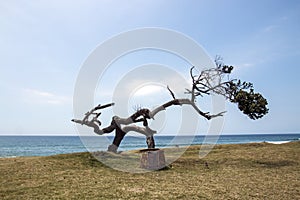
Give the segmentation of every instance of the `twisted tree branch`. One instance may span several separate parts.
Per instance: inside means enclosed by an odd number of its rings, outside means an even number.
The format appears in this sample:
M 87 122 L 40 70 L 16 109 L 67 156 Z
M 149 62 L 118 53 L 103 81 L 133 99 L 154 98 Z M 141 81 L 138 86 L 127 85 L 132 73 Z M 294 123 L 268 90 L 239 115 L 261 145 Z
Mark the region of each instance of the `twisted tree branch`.
M 100 110 L 114 105 L 114 103 L 106 104 L 102 106 L 100 104 L 86 113 L 82 120 L 72 119 L 73 122 L 92 127 L 95 133 L 99 135 L 111 132 L 115 130 L 116 134 L 112 145 L 108 149 L 115 152 L 123 138 L 128 132 L 133 131 L 145 135 L 147 139 L 148 148 L 153 148 L 155 147 L 153 136 L 156 132 L 156 131 L 149 128 L 147 120 L 154 119 L 155 115 L 160 112 L 171 106 L 180 105 L 178 106 L 187 105 L 191 105 L 199 115 L 209 120 L 213 118 L 223 116 L 225 111 L 215 114 L 211 114 L 208 112 L 201 111 L 195 102 L 197 96 L 210 95 L 212 92 L 216 94 L 224 96 L 225 98 L 234 103 L 238 103 L 240 109 L 252 119 L 256 119 L 261 117 L 267 113 L 268 109 L 266 108 L 267 102 L 259 93 L 253 93 L 252 83 L 242 82 L 240 80 L 232 79 L 230 80 L 228 75 L 228 80 L 224 81 L 223 80 L 225 74 L 230 74 L 233 68 L 232 66 L 227 66 L 220 62 L 219 57 L 216 61 L 216 66 L 217 67 L 201 71 L 199 75 L 194 75 L 193 71 L 195 67 L 193 66 L 190 70 L 190 74 L 192 81 L 192 89 L 186 89 L 186 93 L 191 94 L 190 98 L 177 99 L 173 91 L 167 86 L 169 92 L 173 99 L 157 107 L 151 111 L 151 110 L 144 108 L 143 109 L 139 108 L 134 114 L 126 118 L 122 118 L 118 116 L 112 117 L 111 124 L 103 129 L 100 128 L 101 122 L 97 119 L 101 114 Z M 134 124 L 142 122 L 144 126 L 138 126 Z M 249 92 L 245 90 L 250 90 Z

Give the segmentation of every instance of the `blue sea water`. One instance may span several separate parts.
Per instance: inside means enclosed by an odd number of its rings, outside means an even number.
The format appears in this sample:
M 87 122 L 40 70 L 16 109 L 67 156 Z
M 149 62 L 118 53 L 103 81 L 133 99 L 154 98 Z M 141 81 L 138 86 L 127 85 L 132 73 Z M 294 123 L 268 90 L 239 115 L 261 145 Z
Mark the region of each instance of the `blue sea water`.
M 81 138 L 77 136 L 0 136 L 0 157 L 38 156 L 45 156 L 59 154 L 79 152 L 85 152 L 92 149 L 93 151 L 102 150 L 106 150 L 108 144 L 113 140 L 113 136 L 104 137 L 100 136 Z M 300 134 L 255 134 L 251 135 L 222 135 L 218 138 L 211 137 L 209 138 L 200 135 L 196 136 L 155 136 L 156 147 L 176 146 L 174 145 L 185 146 L 192 144 L 201 144 L 211 142 L 207 139 L 217 139 L 217 144 L 235 144 L 242 143 L 261 142 L 268 141 L 272 142 L 287 141 L 292 141 L 299 140 Z M 119 149 L 121 151 L 136 149 L 146 148 L 145 138 L 141 137 L 125 136 L 125 138 L 122 142 Z M 105 145 L 101 145 L 103 140 L 106 140 Z

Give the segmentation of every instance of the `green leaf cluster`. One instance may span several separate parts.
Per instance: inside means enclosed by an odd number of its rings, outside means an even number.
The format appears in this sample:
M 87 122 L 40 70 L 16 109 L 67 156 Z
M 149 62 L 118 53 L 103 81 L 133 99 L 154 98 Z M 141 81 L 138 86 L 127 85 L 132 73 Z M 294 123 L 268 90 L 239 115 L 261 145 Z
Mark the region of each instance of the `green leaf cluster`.
M 231 101 L 238 104 L 238 108 L 245 114 L 250 118 L 254 120 L 257 119 L 261 118 L 268 113 L 268 109 L 267 107 L 268 103 L 266 99 L 259 93 L 254 93 L 253 89 L 250 89 L 250 91 L 244 90 L 240 90 L 236 93 L 234 97 Z

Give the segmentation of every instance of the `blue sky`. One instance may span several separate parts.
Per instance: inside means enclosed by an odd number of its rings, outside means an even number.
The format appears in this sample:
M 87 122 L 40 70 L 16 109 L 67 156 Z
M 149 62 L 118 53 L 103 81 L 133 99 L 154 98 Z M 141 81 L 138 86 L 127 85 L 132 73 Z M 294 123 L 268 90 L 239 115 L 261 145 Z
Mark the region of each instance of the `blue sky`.
M 89 55 L 98 45 L 117 34 L 134 29 L 146 27 L 157 27 L 171 29 L 185 34 L 201 44 L 210 56 L 221 55 L 225 62 L 236 66 L 234 76 L 254 83 L 256 90 L 262 93 L 268 99 L 270 111 L 266 117 L 256 121 L 252 121 L 238 111 L 236 105 L 226 104 L 227 112 L 223 129 L 223 133 L 270 133 L 299 132 L 300 97 L 299 92 L 300 81 L 298 77 L 300 73 L 298 61 L 300 54 L 300 1 L 229 1 L 184 1 L 168 0 L 138 1 L 113 1 L 109 0 L 91 1 L 16 1 L 0 1 L 0 89 L 1 93 L 0 104 L 0 134 L 13 134 L 17 135 L 36 134 L 78 134 L 70 120 L 73 116 L 73 95 L 76 79 L 82 64 Z M 182 63 L 168 54 L 167 57 L 150 52 L 144 52 L 143 56 L 136 55 L 123 60 L 124 65 L 166 61 L 180 72 L 186 73 L 176 65 Z M 143 101 L 139 104 L 147 104 L 146 100 L 137 97 L 144 92 L 140 91 L 132 102 Z M 97 93 L 95 104 L 107 102 L 97 102 L 105 98 Z M 169 133 L 173 131 L 167 125 L 163 133 Z M 122 67 L 121 59 L 117 66 Z M 106 83 L 108 88 L 114 85 Z M 121 69 L 127 71 L 126 66 Z M 110 79 L 113 75 L 107 74 Z M 152 89 L 161 92 L 157 88 Z M 133 60 L 138 57 L 139 61 Z M 203 121 L 204 125 L 208 122 Z

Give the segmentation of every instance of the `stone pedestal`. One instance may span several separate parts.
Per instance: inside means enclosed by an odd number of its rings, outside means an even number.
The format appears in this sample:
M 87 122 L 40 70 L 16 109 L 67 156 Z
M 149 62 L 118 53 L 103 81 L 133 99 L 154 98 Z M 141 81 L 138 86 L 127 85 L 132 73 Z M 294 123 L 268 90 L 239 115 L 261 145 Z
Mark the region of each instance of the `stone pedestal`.
M 140 165 L 141 168 L 152 170 L 156 170 L 164 168 L 166 164 L 165 159 L 164 151 L 160 149 L 144 149 L 146 150 L 141 150 L 141 154 Z

